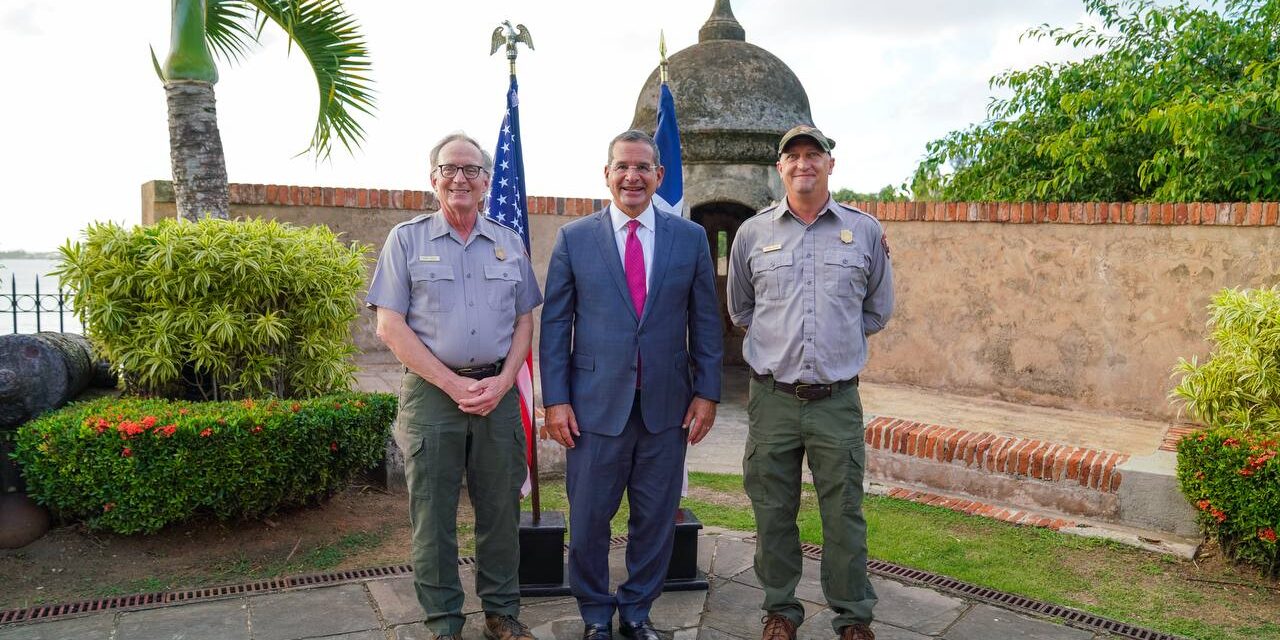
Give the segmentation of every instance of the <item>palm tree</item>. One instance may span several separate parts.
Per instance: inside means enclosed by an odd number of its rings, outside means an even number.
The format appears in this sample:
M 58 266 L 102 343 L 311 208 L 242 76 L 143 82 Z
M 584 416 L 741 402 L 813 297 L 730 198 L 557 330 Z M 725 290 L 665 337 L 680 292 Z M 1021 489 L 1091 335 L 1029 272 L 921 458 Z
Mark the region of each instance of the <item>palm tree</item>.
M 353 17 L 346 13 L 340 0 L 172 0 L 171 46 L 163 66 L 151 54 L 167 95 L 172 169 L 178 216 L 191 221 L 202 217 L 229 218 L 225 158 L 217 125 L 214 90 L 219 75 L 210 47 L 226 61 L 240 60 L 268 22 L 278 25 L 306 57 L 315 74 L 320 97 L 316 128 L 306 152 L 313 152 L 320 158 L 328 158 L 335 138 L 349 150 L 363 139 L 364 131 L 356 120 L 356 111 L 370 115 L 374 103 L 369 79 L 364 75 L 370 67 L 367 49 Z

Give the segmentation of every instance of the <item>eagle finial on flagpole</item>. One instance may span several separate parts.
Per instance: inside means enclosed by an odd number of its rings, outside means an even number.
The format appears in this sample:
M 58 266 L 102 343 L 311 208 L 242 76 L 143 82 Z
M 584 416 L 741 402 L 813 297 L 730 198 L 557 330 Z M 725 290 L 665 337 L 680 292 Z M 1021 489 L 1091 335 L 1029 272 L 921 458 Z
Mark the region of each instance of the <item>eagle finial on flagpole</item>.
M 666 53 L 665 36 L 664 31 L 660 29 L 660 41 L 659 45 L 660 61 L 660 79 L 661 83 L 666 83 L 668 79 L 668 61 Z
M 504 20 L 493 32 L 491 38 L 491 55 L 495 54 L 505 43 L 507 56 L 510 66 L 510 73 L 513 77 L 516 73 L 515 62 L 518 54 L 517 43 L 524 43 L 530 50 L 534 49 L 529 30 L 522 24 L 513 26 L 509 20 Z

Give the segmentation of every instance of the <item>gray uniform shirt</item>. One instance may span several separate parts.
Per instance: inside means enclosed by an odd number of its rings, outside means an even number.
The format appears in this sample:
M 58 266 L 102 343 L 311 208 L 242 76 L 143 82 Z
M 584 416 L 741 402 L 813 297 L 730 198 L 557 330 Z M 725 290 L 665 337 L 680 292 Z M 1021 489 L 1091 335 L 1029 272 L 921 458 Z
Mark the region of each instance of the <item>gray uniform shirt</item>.
M 457 368 L 490 364 L 506 357 L 511 346 L 516 318 L 541 305 L 542 297 L 521 237 L 511 230 L 481 216 L 465 244 L 440 213 L 420 215 L 393 228 L 379 256 L 366 300 L 370 307 L 383 307 L 404 314 L 408 325 L 430 351 L 448 367 Z
M 806 225 L 789 210 L 785 200 L 745 221 L 738 230 L 730 253 L 727 292 L 729 314 L 735 325 L 749 327 L 744 344 L 744 358 L 756 372 L 771 375 L 780 382 L 829 383 L 851 379 L 863 369 L 867 360 L 867 336 L 882 329 L 891 315 L 894 302 L 891 267 L 880 223 L 868 214 L 829 200 L 812 225 Z

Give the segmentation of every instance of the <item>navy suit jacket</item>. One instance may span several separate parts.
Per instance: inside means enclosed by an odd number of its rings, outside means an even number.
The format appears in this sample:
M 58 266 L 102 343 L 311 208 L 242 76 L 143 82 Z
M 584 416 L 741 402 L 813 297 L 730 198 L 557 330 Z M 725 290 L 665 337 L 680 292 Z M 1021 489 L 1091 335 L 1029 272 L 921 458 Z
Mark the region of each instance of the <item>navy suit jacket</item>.
M 607 208 L 563 226 L 559 231 L 546 276 L 540 338 L 540 368 L 544 406 L 571 403 L 580 431 L 608 435 L 619 435 L 626 424 L 635 398 L 638 352 L 640 359 L 642 420 L 650 433 L 680 427 L 693 395 L 719 402 L 723 348 L 722 324 L 706 232 L 700 225 L 655 207 L 655 231 L 652 270 L 642 317 L 635 314 Z

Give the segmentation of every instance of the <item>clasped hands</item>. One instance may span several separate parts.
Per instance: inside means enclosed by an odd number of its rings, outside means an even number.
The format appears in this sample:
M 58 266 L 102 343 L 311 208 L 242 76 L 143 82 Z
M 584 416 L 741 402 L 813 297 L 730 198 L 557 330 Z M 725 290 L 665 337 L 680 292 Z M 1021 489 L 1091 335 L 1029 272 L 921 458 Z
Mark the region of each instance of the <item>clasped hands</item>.
M 575 438 L 581 434 L 571 405 L 567 403 L 546 406 L 545 420 L 540 432 L 541 439 L 551 439 L 567 448 L 575 448 Z M 716 403 L 699 397 L 694 397 L 683 419 L 682 426 L 688 433 L 688 443 L 694 445 L 702 441 L 712 427 L 715 420 L 717 407 Z
M 455 374 L 441 387 L 457 403 L 458 409 L 466 413 L 486 417 L 498 404 L 514 384 L 514 377 L 500 373 L 498 375 L 476 380 Z

